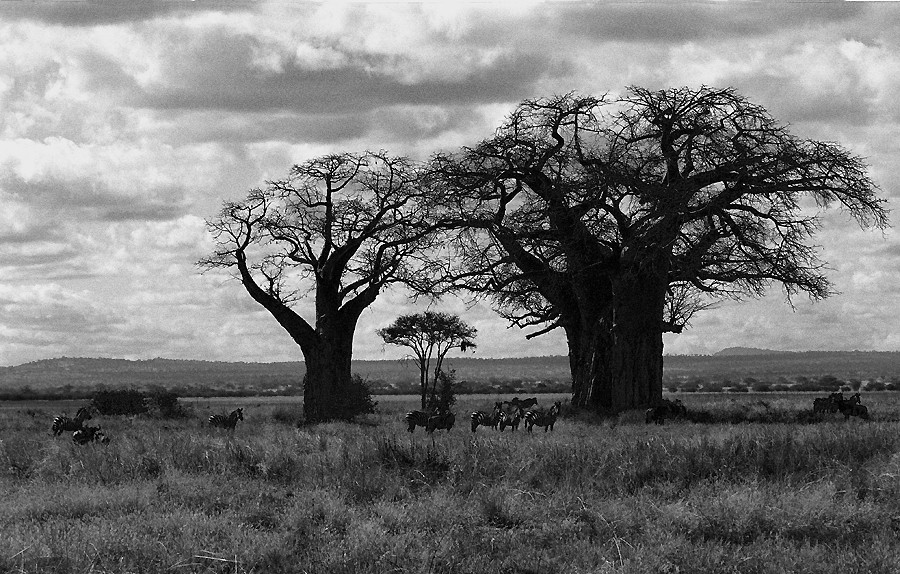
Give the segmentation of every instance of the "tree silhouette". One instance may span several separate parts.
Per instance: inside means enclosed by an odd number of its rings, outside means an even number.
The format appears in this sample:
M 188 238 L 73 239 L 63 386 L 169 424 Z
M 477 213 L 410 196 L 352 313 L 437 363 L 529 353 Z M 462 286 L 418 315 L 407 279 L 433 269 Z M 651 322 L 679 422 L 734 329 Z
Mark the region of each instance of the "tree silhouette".
M 445 313 L 427 311 L 423 313 L 399 316 L 391 325 L 376 331 L 386 343 L 410 348 L 413 354 L 412 358 L 420 370 L 421 407 L 425 409 L 427 405 L 431 360 L 435 361 L 433 382 L 437 382 L 445 356 L 451 350 L 455 348 L 465 351 L 476 347 L 474 340 L 477 330 L 464 322 L 459 316 Z
M 358 154 L 345 153 L 316 158 L 294 167 L 287 179 L 269 182 L 265 188 L 251 190 L 243 202 L 226 202 L 217 218 L 206 223 L 217 244 L 213 254 L 199 263 L 203 269 L 225 268 L 233 271 L 250 296 L 273 316 L 301 348 L 307 368 L 304 392 L 304 412 L 307 422 L 351 418 L 355 413 L 348 406 L 353 336 L 361 312 L 374 302 L 382 289 L 391 284 L 402 284 L 426 292 L 431 265 L 423 256 L 434 242 L 429 215 L 429 203 L 418 184 L 419 172 L 406 158 L 392 157 L 383 152 Z M 306 319 L 296 309 L 301 301 L 312 299 Z
M 730 89 L 684 88 L 655 91 L 634 87 L 620 100 L 571 94 L 522 102 L 492 137 L 457 153 L 435 155 L 431 164 L 431 186 L 441 189 L 449 219 L 455 219 L 457 257 L 449 269 L 447 289 L 465 289 L 492 298 L 501 314 L 520 327 L 540 327 L 531 337 L 561 327 L 566 333 L 573 381 L 573 405 L 611 412 L 653 404 L 662 398 L 663 332 L 680 332 L 692 315 L 715 299 L 760 296 L 773 282 L 781 285 L 789 298 L 801 292 L 820 300 L 833 292 L 810 238 L 819 227 L 821 210 L 837 204 L 862 226 L 886 227 L 886 214 L 864 162 L 836 144 L 795 138 L 764 110 Z

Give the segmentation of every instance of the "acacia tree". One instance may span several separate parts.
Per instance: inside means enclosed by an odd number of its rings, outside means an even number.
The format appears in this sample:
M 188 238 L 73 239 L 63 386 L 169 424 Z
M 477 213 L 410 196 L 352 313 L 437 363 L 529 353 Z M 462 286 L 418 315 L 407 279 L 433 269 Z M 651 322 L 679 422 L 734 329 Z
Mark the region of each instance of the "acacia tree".
M 362 154 L 344 153 L 317 158 L 293 167 L 289 177 L 250 191 L 245 201 L 225 203 L 219 217 L 206 223 L 217 244 L 213 254 L 199 263 L 203 269 L 229 268 L 254 300 L 266 309 L 299 346 L 305 359 L 304 412 L 307 422 L 351 418 L 354 414 L 348 406 L 353 335 L 361 312 L 373 303 L 381 290 L 391 284 L 403 284 L 425 292 L 430 265 L 422 256 L 434 242 L 429 213 L 429 202 L 418 184 L 419 171 L 405 158 L 370 152 Z M 312 298 L 310 321 L 295 309 L 299 302 Z
M 802 292 L 817 300 L 833 293 L 810 239 L 819 225 L 823 208 L 840 205 L 862 226 L 885 227 L 886 214 L 864 162 L 836 144 L 797 139 L 767 113 L 730 89 L 686 88 L 652 91 L 635 87 L 621 99 L 568 95 L 523 102 L 491 138 L 457 153 L 436 155 L 432 163 L 432 186 L 439 187 L 460 230 L 455 241 L 460 256 L 448 271 L 451 287 L 493 297 L 499 311 L 519 327 L 540 327 L 531 337 L 562 327 L 567 339 L 573 383 L 573 405 L 609 413 L 661 401 L 664 332 L 680 332 L 692 315 L 717 298 L 759 296 L 773 283 L 781 284 L 788 298 Z
M 412 359 L 420 370 L 421 408 L 426 409 L 431 368 L 431 361 L 435 360 L 434 377 L 432 381 L 436 384 L 446 354 L 451 350 L 457 348 L 464 352 L 468 349 L 477 348 L 474 339 L 478 330 L 463 321 L 459 316 L 447 313 L 427 311 L 423 313 L 399 316 L 391 325 L 377 331 L 385 343 L 407 347 L 413 351 Z

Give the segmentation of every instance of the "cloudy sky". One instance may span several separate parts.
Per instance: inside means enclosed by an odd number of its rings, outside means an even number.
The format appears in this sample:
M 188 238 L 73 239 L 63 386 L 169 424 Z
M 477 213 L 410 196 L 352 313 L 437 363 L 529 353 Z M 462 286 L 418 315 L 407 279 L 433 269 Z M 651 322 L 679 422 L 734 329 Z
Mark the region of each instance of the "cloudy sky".
M 346 3 L 150 0 L 95 3 L 64 1 L 0 2 L 0 304 L 0 366 L 62 356 L 96 356 L 137 359 L 158 357 L 245 361 L 298 360 L 300 350 L 239 285 L 213 273 L 200 274 L 195 264 L 213 246 L 204 224 L 227 199 L 239 199 L 264 180 L 284 177 L 292 164 L 327 152 L 381 149 L 419 159 L 488 137 L 521 99 L 575 91 L 587 94 L 621 93 L 625 87 L 732 86 L 803 137 L 835 141 L 866 158 L 890 208 L 897 210 L 900 188 L 900 3 L 625 2 L 621 3 Z M 789 350 L 847 349 L 900 351 L 900 239 L 895 231 L 862 231 L 836 211 L 816 239 L 839 295 L 815 304 L 800 297 L 792 310 L 777 287 L 764 300 L 724 304 L 695 318 L 688 332 L 665 338 L 668 353 L 707 353 L 737 345 Z M 478 357 L 565 354 L 562 337 L 551 334 L 528 342 L 485 307 L 448 299 L 436 308 L 460 313 L 480 330 Z M 400 292 L 386 294 L 364 315 L 356 337 L 356 358 L 394 358 L 398 352 L 383 348 L 374 331 L 410 308 Z

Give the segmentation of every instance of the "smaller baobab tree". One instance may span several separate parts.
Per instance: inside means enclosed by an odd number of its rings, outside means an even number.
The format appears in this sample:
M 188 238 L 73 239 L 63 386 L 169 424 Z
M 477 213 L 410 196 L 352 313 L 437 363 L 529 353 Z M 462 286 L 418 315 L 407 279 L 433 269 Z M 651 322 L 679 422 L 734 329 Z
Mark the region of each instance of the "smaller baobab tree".
M 445 357 L 450 350 L 457 349 L 464 351 L 476 348 L 474 340 L 478 330 L 463 321 L 459 316 L 447 313 L 427 311 L 423 313 L 399 316 L 391 325 L 377 331 L 386 344 L 408 347 L 412 350 L 412 358 L 420 371 L 421 406 L 424 410 L 427 406 L 430 374 L 433 371 L 432 386 L 436 385 Z M 430 369 L 434 360 L 434 370 Z M 437 389 L 432 388 L 432 394 Z
M 287 179 L 269 182 L 265 188 L 251 190 L 244 201 L 226 202 L 218 217 L 206 223 L 217 245 L 211 256 L 199 262 L 202 269 L 230 269 L 254 301 L 264 307 L 299 346 L 305 359 L 304 414 L 307 422 L 351 418 L 351 364 L 353 336 L 360 314 L 375 301 L 381 290 L 391 285 L 405 285 L 419 292 L 427 289 L 431 265 L 425 257 L 435 239 L 429 213 L 429 198 L 419 182 L 419 170 L 405 158 L 367 152 L 362 154 L 344 153 L 315 158 L 293 167 Z M 304 316 L 297 310 L 301 301 L 312 299 Z

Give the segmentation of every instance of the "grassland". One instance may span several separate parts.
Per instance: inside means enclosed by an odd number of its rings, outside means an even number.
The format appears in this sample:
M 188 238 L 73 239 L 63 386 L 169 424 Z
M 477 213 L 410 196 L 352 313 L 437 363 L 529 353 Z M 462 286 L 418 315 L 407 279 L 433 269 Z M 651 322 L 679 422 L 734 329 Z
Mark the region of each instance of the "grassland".
M 49 434 L 50 420 L 64 405 L 18 403 L 0 413 L 0 572 L 282 572 L 641 573 L 898 572 L 900 551 L 900 408 L 895 393 L 863 393 L 874 418 L 845 422 L 838 414 L 815 423 L 803 416 L 811 396 L 782 394 L 692 395 L 683 397 L 690 410 L 709 412 L 714 424 L 677 423 L 644 426 L 640 412 L 605 421 L 570 415 L 560 420 L 554 433 L 470 431 L 463 415 L 450 433 L 408 435 L 400 418 L 413 402 L 379 397 L 379 413 L 359 423 L 295 427 L 297 403 L 233 399 L 248 416 L 233 434 L 204 427 L 207 414 L 232 408 L 226 401 L 191 401 L 192 416 L 181 419 L 95 418 L 112 438 L 111 444 L 80 447 Z M 461 397 L 457 412 L 490 406 L 490 397 Z

